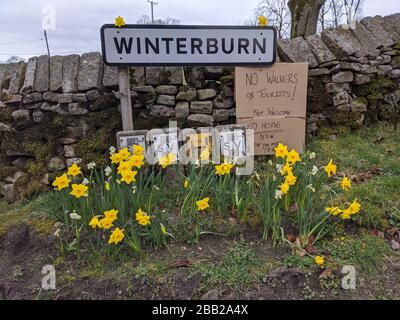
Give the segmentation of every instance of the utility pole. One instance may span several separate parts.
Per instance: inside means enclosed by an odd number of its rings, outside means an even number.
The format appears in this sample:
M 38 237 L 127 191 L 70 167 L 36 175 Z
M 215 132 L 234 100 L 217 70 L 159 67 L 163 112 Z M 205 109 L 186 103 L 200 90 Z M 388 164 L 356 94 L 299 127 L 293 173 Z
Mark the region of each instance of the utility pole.
M 158 2 L 156 2 L 152 0 L 147 0 L 147 3 L 148 1 L 151 5 L 151 12 L 152 24 L 154 24 L 154 5 L 158 5 Z
M 48 41 L 47 34 L 46 30 L 44 30 L 44 33 L 46 44 L 47 49 L 48 57 L 50 57 L 50 53 Z

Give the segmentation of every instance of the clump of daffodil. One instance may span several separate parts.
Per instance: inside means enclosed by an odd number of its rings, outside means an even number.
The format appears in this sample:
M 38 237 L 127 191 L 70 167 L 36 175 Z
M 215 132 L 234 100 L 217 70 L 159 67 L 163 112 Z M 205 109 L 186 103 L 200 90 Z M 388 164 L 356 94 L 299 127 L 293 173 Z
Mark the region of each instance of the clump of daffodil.
M 53 181 L 52 185 L 58 189 L 59 190 L 63 190 L 61 189 L 67 188 L 69 187 L 69 183 L 71 182 L 70 178 L 69 180 L 66 173 L 64 173 L 64 174 L 58 177 Z
M 285 160 L 285 164 L 277 164 L 277 170 L 282 176 L 286 176 L 284 182 L 279 185 L 279 189 L 275 191 L 275 199 L 281 199 L 283 195 L 288 194 L 290 187 L 295 185 L 297 181 L 297 177 L 293 173 L 293 167 L 297 162 L 301 161 L 299 153 L 293 149 L 288 152 L 288 147 L 280 143 L 275 149 L 275 154 L 276 158 L 281 158 Z
M 99 218 L 102 216 L 97 216 L 93 217 L 89 223 L 89 224 L 92 228 L 96 228 L 96 227 L 105 229 L 106 230 L 110 229 L 113 225 L 113 221 L 117 220 L 118 210 L 112 209 L 107 211 L 103 212 L 103 216 L 100 220 Z
M 88 189 L 89 189 L 86 185 L 80 184 L 72 184 L 71 187 L 72 187 L 72 191 L 69 193 L 74 196 L 78 199 L 82 197 L 87 197 L 88 195 Z
M 159 165 L 164 169 L 173 163 L 176 159 L 176 154 L 172 153 L 170 153 L 165 156 L 161 157 L 159 160 Z
M 231 164 L 225 162 L 223 163 L 215 166 L 215 173 L 220 176 L 227 174 L 230 174 L 231 171 L 234 166 L 235 165 Z
M 74 177 L 76 177 L 76 176 L 81 174 L 81 168 L 75 163 L 74 163 L 68 168 L 67 175 Z
M 124 239 L 124 229 L 120 229 L 117 227 L 112 233 L 110 236 L 108 243 L 108 244 L 112 244 L 114 243 L 116 245 Z
M 138 209 L 135 216 L 137 221 L 140 225 L 145 226 L 151 223 L 150 219 L 151 220 L 149 215 L 141 209 Z
M 203 211 L 207 209 L 208 207 L 209 209 L 209 197 L 206 197 L 200 200 L 196 201 L 197 210 L 199 211 Z

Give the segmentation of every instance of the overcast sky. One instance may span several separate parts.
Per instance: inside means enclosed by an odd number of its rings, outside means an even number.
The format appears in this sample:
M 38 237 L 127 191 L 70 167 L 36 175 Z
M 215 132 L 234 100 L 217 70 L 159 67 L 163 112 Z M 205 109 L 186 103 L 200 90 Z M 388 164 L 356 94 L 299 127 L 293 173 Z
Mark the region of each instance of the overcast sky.
M 14 54 L 25 58 L 36 55 L 46 54 L 46 47 L 43 38 L 42 22 L 44 15 L 41 11 L 48 5 L 53 6 L 55 10 L 55 30 L 49 30 L 48 34 L 51 54 L 66 54 L 93 51 L 100 51 L 99 29 L 103 23 L 113 23 L 116 16 L 120 15 L 124 17 L 127 23 L 135 23 L 139 17 L 145 14 L 150 15 L 150 4 L 145 0 L 0 0 L 0 61 L 4 61 Z M 221 24 L 232 25 L 243 24 L 246 19 L 251 18 L 259 0 L 158 0 L 158 4 L 154 8 L 155 18 L 161 18 L 172 17 L 180 20 L 182 24 Z M 400 12 L 400 0 L 365 0 L 363 12 L 364 16 L 377 15 L 385 15 Z

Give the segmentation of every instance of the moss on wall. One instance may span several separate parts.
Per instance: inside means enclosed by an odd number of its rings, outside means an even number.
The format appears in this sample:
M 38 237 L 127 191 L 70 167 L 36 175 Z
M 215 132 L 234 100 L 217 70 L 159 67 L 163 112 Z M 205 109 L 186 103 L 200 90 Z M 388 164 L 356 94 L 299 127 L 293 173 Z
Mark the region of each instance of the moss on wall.
M 76 147 L 77 156 L 82 158 L 82 164 L 84 165 L 92 161 L 96 162 L 100 166 L 104 166 L 109 164 L 108 154 L 108 150 L 111 145 L 115 146 L 115 135 L 121 128 L 121 117 L 119 112 L 115 109 L 108 109 L 106 111 L 88 114 L 85 120 L 87 124 L 88 130 L 85 137 L 79 141 Z
M 0 122 L 11 122 L 13 121 L 12 117 L 12 113 L 15 109 L 11 107 L 7 106 L 5 107 L 0 108 Z

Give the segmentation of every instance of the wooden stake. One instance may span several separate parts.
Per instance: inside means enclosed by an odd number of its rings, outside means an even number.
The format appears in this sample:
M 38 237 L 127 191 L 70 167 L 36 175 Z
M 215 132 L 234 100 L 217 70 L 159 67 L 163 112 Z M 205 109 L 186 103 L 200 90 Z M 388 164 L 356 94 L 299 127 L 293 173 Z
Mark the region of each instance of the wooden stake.
M 119 79 L 119 87 L 120 99 L 121 111 L 122 123 L 123 131 L 128 131 L 133 130 L 133 118 L 132 113 L 131 98 L 129 78 L 129 69 L 126 67 L 118 67 Z

